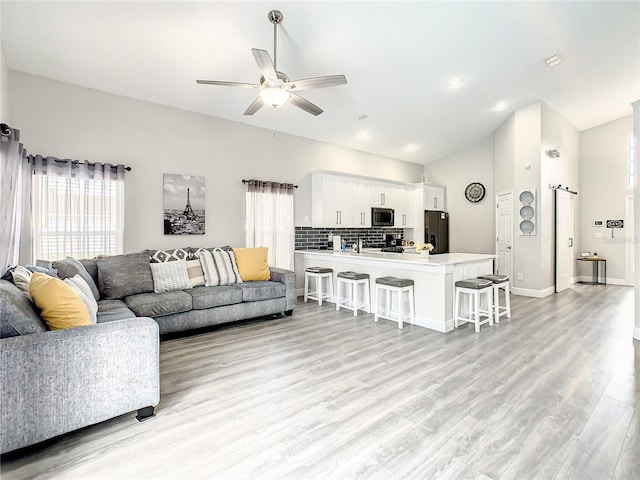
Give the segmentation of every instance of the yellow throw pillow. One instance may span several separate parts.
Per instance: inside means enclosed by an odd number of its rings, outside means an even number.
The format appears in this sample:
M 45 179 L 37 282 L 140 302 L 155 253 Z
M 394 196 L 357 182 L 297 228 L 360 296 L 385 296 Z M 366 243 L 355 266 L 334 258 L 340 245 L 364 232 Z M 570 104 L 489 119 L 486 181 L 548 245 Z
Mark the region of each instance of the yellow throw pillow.
M 74 293 L 72 289 L 61 280 L 42 273 L 37 272 L 32 275 L 29 287 L 29 291 L 33 301 L 37 307 L 42 311 L 40 313 L 42 318 L 51 330 L 64 329 L 87 325 L 91 324 L 90 316 L 87 308 L 79 296 Z
M 267 259 L 268 257 L 268 248 L 264 247 L 258 248 L 234 248 L 233 249 L 235 255 L 239 273 L 243 281 L 270 280 L 270 272 Z

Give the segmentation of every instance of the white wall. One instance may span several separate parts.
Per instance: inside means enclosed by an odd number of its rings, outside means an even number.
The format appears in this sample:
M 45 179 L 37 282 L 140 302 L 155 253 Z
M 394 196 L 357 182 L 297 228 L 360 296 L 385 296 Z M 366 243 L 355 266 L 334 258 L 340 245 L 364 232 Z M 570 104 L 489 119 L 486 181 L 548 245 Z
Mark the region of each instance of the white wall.
M 612 239 L 611 230 L 606 228 L 596 228 L 592 226 L 592 220 L 625 219 L 625 197 L 633 195 L 633 190 L 628 189 L 628 140 L 633 131 L 633 117 L 629 116 L 580 132 L 580 198 L 581 202 L 579 251 L 597 252 L 599 256 L 607 259 L 607 275 L 613 283 L 624 283 L 625 275 L 625 231 L 616 230 Z M 591 270 L 589 265 L 580 265 L 578 273 L 586 279 L 591 280 Z
M 569 186 L 571 190 L 580 192 L 579 175 L 579 158 L 580 154 L 579 133 L 570 123 L 555 110 L 546 104 L 542 102 L 541 173 L 541 191 L 539 195 L 541 219 L 543 226 L 542 258 L 548 285 L 555 285 L 555 194 L 554 190 L 549 189 L 549 185 L 558 185 Z M 573 195 L 572 199 L 574 210 L 574 246 L 579 244 L 578 220 L 578 214 L 580 206 L 580 197 Z M 561 153 L 559 158 L 550 158 L 545 152 L 552 149 L 556 149 Z M 574 273 L 577 269 L 576 262 L 573 258 Z M 574 252 L 580 253 L 575 247 Z M 548 235 L 546 241 L 543 235 Z
M 496 191 L 514 190 L 514 236 L 513 247 L 514 277 L 512 281 L 516 292 L 540 296 L 552 293 L 555 281 L 554 274 L 555 251 L 553 247 L 554 235 L 554 218 L 553 191 L 548 188 L 550 183 L 571 184 L 575 189 L 578 183 L 578 167 L 579 145 L 577 130 L 549 106 L 539 100 L 518 110 L 494 132 L 494 175 Z M 535 209 L 536 235 L 519 236 L 520 211 L 519 191 L 532 188 L 536 190 Z M 561 161 L 549 159 L 544 152 L 554 147 L 561 151 Z
M 449 225 L 450 231 L 450 251 L 455 252 L 480 253 L 495 253 L 495 193 L 493 175 L 493 168 L 494 146 L 492 137 L 487 137 L 484 141 L 458 154 L 426 165 L 425 169 L 429 182 L 447 186 L 446 197 L 447 210 L 450 215 Z M 464 193 L 467 185 L 473 182 L 480 182 L 486 187 L 486 197 L 479 203 L 472 203 L 466 200 Z
M 126 176 L 125 252 L 149 248 L 165 248 L 186 246 L 244 245 L 245 193 L 247 188 L 240 182 L 244 177 L 298 183 L 310 170 L 327 169 L 410 182 L 419 182 L 424 165 L 400 161 L 280 133 L 275 135 L 272 131 L 125 97 L 111 94 L 10 70 L 10 99 L 13 125 L 21 130 L 21 140 L 30 153 L 101 162 L 122 163 L 133 168 Z M 206 180 L 206 236 L 164 236 L 163 231 L 163 173 L 173 173 L 204 176 Z
M 0 121 L 11 125 L 9 103 L 9 72 L 6 63 L 4 52 L 0 45 Z

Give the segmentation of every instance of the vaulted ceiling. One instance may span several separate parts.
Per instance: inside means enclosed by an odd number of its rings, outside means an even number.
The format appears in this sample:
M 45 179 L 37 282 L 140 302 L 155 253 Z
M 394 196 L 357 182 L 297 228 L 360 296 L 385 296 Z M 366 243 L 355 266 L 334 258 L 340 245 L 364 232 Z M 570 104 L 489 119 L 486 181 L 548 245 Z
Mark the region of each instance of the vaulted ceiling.
M 17 2 L 1 1 L 2 48 L 9 68 L 66 82 L 404 160 L 425 163 L 451 155 L 490 135 L 514 110 L 541 98 L 581 131 L 632 113 L 629 103 L 640 98 L 640 2 L 545 2 L 366 2 L 239 2 L 154 2 Z M 266 49 L 273 57 L 273 28 L 266 15 L 273 8 L 281 10 L 285 18 L 279 30 L 277 68 L 293 79 L 339 74 L 347 76 L 348 85 L 305 91 L 302 95 L 325 110 L 317 118 L 288 104 L 276 110 L 264 108 L 251 117 L 242 115 L 257 93 L 253 90 L 195 84 L 196 78 L 258 83 L 260 75 L 250 49 Z M 564 61 L 552 69 L 544 60 L 557 53 Z M 462 80 L 458 87 L 449 86 L 454 77 Z

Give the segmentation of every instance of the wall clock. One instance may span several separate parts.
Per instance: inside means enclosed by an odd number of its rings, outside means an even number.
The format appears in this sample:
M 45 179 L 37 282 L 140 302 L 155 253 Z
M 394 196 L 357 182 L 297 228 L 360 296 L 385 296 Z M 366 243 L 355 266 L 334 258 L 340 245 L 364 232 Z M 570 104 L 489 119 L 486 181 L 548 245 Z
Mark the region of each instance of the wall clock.
M 473 203 L 481 202 L 485 196 L 486 191 L 484 185 L 477 182 L 473 182 L 468 185 L 465 190 L 465 196 L 467 200 Z

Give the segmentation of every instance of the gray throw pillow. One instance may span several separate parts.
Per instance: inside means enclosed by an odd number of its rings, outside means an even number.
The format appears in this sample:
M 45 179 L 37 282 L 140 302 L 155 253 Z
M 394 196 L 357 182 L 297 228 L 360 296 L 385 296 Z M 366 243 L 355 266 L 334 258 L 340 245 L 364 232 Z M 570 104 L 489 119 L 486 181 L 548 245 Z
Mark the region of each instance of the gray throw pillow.
M 4 338 L 47 331 L 48 329 L 36 311 L 35 307 L 17 287 L 8 281 L 0 280 L 0 337 Z
M 53 266 L 58 272 L 58 276 L 62 279 L 71 278 L 78 273 L 89 286 L 96 301 L 100 299 L 100 293 L 94 280 L 82 263 L 74 258 L 68 257 L 63 260 L 54 262 L 53 261 Z
M 148 251 L 137 253 L 98 258 L 97 262 L 100 284 L 101 282 L 103 297 L 106 299 L 121 299 L 127 296 L 142 293 L 153 292 L 154 286 Z

